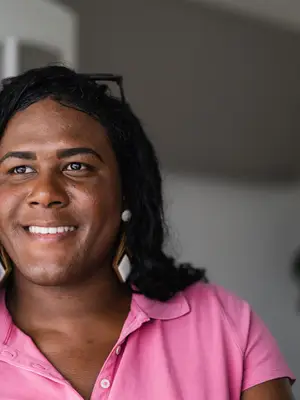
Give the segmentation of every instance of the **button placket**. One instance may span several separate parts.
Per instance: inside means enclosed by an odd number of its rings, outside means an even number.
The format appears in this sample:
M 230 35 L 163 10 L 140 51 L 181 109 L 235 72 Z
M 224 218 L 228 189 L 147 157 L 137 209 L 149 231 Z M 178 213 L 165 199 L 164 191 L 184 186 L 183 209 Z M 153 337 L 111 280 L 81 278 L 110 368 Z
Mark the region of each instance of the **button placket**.
M 139 329 L 142 325 L 150 320 L 150 318 L 143 314 L 144 315 L 134 316 L 131 320 L 123 330 L 118 341 L 112 350 L 103 367 L 98 377 L 91 399 L 95 400 L 99 398 L 99 389 L 101 393 L 100 397 L 102 400 L 106 400 L 109 398 L 110 390 L 112 386 L 119 363 L 119 358 L 126 345 L 127 338 L 135 331 Z
M 95 386 L 96 391 L 92 394 L 92 399 L 96 398 L 100 395 L 95 392 L 99 390 L 102 392 L 101 399 L 103 398 L 103 400 L 108 398 L 112 384 L 113 384 L 114 374 L 115 374 L 119 356 L 121 352 L 122 348 L 122 342 L 119 342 L 112 350 L 103 367 L 98 377 L 97 382 Z
M 113 380 L 113 376 L 115 369 L 116 361 L 117 357 L 114 350 L 110 355 L 105 364 L 103 369 L 100 374 L 99 379 L 99 385 L 101 389 L 105 390 L 105 391 L 111 387 Z

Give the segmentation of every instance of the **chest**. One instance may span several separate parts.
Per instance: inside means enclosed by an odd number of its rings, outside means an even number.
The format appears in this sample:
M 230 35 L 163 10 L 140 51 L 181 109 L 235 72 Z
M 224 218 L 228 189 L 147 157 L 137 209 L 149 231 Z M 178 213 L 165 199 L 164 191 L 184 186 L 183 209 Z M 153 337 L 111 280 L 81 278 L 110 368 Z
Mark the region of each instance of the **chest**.
M 229 400 L 239 400 L 243 373 L 243 362 L 240 352 L 235 346 L 224 339 L 223 343 L 213 335 L 200 341 L 196 338 L 187 334 L 180 337 L 172 333 L 168 334 L 162 329 L 153 329 L 151 326 L 129 338 L 122 356 L 122 361 L 114 378 L 111 393 L 111 398 L 116 400 L 123 391 L 129 398 L 148 400 L 152 399 L 179 400 L 194 399 L 204 400 L 208 399 Z
M 65 398 L 80 399 L 75 393 L 74 388 L 84 400 L 97 399 L 126 400 L 137 399 L 150 400 L 154 399 L 175 400 L 197 399 L 204 400 L 239 400 L 243 369 L 243 361 L 239 350 L 234 343 L 218 336 L 222 330 L 213 329 L 211 335 L 202 336 L 200 331 L 191 332 L 186 325 L 182 336 L 178 326 L 174 325 L 165 329 L 166 325 L 153 321 L 142 326 L 130 334 L 115 347 L 115 341 L 101 339 L 95 340 L 90 339 L 80 343 L 63 337 L 53 339 L 46 337 L 39 345 L 40 349 L 58 371 L 70 382 L 74 389 L 66 384 L 57 385 L 55 381 L 30 372 L 26 373 L 6 363 L 2 371 L 0 361 L 0 371 L 3 383 L 0 390 L 1 398 L 16 398 L 24 400 L 35 398 L 58 400 Z M 19 385 L 6 384 L 12 375 Z M 21 390 L 18 396 L 11 396 L 12 390 Z M 116 351 L 120 348 L 120 353 Z
M 59 337 L 61 338 L 58 340 L 45 339 L 37 345 L 41 351 L 55 368 L 72 386 L 85 400 L 89 400 L 93 391 L 98 376 L 116 343 L 117 339 L 106 339 L 100 338 L 81 341 L 68 340 L 68 338 Z

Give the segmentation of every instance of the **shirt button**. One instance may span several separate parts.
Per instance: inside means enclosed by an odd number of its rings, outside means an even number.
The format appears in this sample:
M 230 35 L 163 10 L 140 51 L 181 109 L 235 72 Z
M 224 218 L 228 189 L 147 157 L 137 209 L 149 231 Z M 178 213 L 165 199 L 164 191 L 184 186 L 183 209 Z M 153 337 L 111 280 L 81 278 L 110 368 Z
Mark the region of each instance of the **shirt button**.
M 110 381 L 107 379 L 103 379 L 100 384 L 103 389 L 108 389 L 110 386 Z
M 116 355 L 119 355 L 121 352 L 121 346 L 118 346 L 116 349 Z

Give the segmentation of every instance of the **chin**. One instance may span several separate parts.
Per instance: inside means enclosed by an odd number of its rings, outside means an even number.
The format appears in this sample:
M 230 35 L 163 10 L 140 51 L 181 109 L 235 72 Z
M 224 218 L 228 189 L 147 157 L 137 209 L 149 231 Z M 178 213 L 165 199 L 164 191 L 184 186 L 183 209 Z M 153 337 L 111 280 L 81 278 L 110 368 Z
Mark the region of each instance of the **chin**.
M 73 283 L 80 278 L 75 279 L 77 274 L 72 273 L 72 268 L 65 263 L 64 264 L 50 263 L 52 264 L 47 263 L 47 267 L 45 267 L 45 263 L 42 265 L 29 265 L 25 268 L 19 269 L 20 275 L 28 281 L 36 285 L 43 286 L 61 286 Z M 81 276 L 80 280 L 82 280 Z

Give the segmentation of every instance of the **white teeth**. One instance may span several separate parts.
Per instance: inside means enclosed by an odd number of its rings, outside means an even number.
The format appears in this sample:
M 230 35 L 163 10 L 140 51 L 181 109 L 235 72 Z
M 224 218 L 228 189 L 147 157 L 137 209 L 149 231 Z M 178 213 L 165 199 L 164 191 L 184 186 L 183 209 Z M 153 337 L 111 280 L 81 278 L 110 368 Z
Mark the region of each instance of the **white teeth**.
M 29 231 L 30 233 L 41 234 L 54 234 L 66 232 L 73 231 L 76 229 L 74 226 L 70 226 L 52 227 L 43 227 L 33 226 L 29 226 Z

